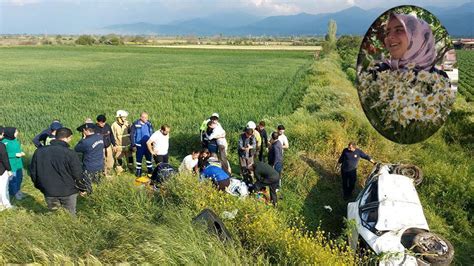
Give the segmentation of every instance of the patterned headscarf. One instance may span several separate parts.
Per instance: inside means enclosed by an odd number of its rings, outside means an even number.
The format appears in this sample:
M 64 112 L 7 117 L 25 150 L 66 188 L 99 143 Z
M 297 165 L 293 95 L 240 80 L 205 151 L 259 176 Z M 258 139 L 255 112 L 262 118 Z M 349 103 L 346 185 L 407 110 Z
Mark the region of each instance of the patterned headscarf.
M 424 21 L 411 15 L 397 14 L 391 14 L 389 21 L 394 18 L 398 19 L 404 28 L 408 38 L 408 48 L 404 55 L 399 59 L 391 59 L 385 62 L 390 65 L 392 70 L 403 69 L 410 63 L 415 63 L 415 70 L 425 70 L 429 71 L 434 64 L 436 57 L 436 51 L 434 37 L 430 25 Z

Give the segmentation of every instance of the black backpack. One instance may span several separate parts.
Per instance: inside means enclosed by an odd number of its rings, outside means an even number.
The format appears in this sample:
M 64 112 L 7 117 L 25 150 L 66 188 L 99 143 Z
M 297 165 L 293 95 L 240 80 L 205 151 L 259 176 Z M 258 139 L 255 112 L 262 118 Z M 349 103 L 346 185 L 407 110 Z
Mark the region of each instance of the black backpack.
M 161 163 L 157 165 L 152 174 L 151 180 L 156 184 L 157 183 L 162 183 L 165 181 L 169 179 L 176 174 L 176 171 L 170 164 L 166 163 Z

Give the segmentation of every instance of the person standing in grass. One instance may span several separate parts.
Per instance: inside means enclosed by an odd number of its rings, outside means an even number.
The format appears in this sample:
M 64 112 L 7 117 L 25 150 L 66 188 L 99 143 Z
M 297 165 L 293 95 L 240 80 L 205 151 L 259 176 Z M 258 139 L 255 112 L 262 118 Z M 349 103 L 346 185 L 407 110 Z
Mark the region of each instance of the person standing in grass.
M 35 188 L 39 189 L 45 197 L 47 205 L 50 210 L 55 211 L 62 207 L 69 211 L 72 215 L 76 215 L 76 204 L 79 191 L 76 185 L 77 180 L 81 180 L 83 172 L 80 160 L 77 154 L 69 148 L 69 144 L 72 138 L 72 131 L 68 128 L 59 128 L 56 133 L 56 139 L 51 141 L 51 145 L 37 149 L 33 155 L 30 167 L 30 175 Z
M 169 141 L 170 125 L 163 124 L 160 129 L 152 134 L 146 143 L 148 151 L 152 154 L 156 164 L 163 163 L 169 163 L 169 156 L 168 152 L 169 148 Z
M 283 149 L 282 144 L 278 139 L 279 136 L 277 132 L 273 132 L 271 136 L 269 152 L 268 157 L 268 162 L 279 174 L 281 179 L 281 174 L 283 167 Z
M 59 120 L 53 120 L 49 127 L 34 137 L 32 141 L 37 148 L 43 146 L 49 145 L 50 141 L 55 138 L 55 134 L 56 130 L 62 127 L 62 125 Z
M 211 121 L 215 121 L 219 124 L 218 119 L 219 121 L 219 115 L 218 113 L 214 113 L 207 119 L 206 119 L 201 123 L 200 128 L 200 133 L 202 145 L 203 148 L 207 148 L 207 144 L 204 140 L 206 131 L 208 128 L 208 123 Z
M 223 170 L 227 172 L 230 176 L 231 170 L 230 165 L 227 158 L 227 149 L 228 145 L 226 139 L 226 132 L 218 121 L 214 119 L 213 119 L 209 121 L 210 125 L 209 126 L 211 130 L 210 133 L 206 133 L 206 137 L 209 141 L 210 142 L 214 142 L 217 146 L 217 154 L 220 161 L 222 165 Z M 210 149 L 210 147 L 207 148 Z
M 255 151 L 253 155 L 254 159 L 254 162 L 257 158 L 257 154 L 262 145 L 262 139 L 259 132 L 256 129 L 257 127 L 254 121 L 249 121 L 246 126 L 246 128 L 248 128 L 252 129 L 252 134 L 255 138 L 256 142 L 256 146 Z
M 253 160 L 256 148 L 256 140 L 253 134 L 253 129 L 247 127 L 244 132 L 240 136 L 238 142 L 238 151 L 239 159 L 241 174 L 243 177 L 247 176 L 248 179 L 252 177 L 247 175 L 250 173 L 248 171 L 248 167 L 255 161 Z M 252 180 L 246 180 L 248 183 Z
M 278 124 L 277 131 L 279 136 L 278 139 L 282 144 L 282 148 L 285 150 L 289 149 L 289 144 L 287 136 L 285 134 L 285 128 L 281 123 L 279 126 Z
M 0 211 L 5 209 L 12 208 L 9 198 L 9 193 L 8 188 L 9 178 L 12 174 L 11 171 L 11 167 L 8 156 L 7 150 L 4 143 L 0 141 Z M 4 128 L 0 126 L 0 140 L 4 139 L 3 138 L 3 134 Z
M 17 200 L 21 200 L 24 196 L 21 190 L 21 186 L 23 178 L 23 163 L 22 158 L 26 154 L 22 151 L 20 143 L 17 138 L 18 134 L 18 130 L 13 127 L 5 127 L 4 130 L 4 137 L 2 140 L 6 147 L 11 168 L 12 174 L 12 178 L 9 183 L 9 193 L 10 197 L 14 196 Z
M 131 146 L 134 152 L 136 150 L 136 177 L 140 177 L 142 174 L 142 160 L 144 156 L 145 156 L 148 175 L 149 174 L 150 176 L 153 172 L 152 156 L 146 144 L 148 140 L 153 133 L 153 128 L 152 124 L 148 119 L 148 113 L 142 112 L 139 119 L 134 122 L 131 127 Z
M 267 133 L 265 129 L 265 123 L 264 121 L 260 121 L 256 129 L 259 133 L 261 137 L 262 141 L 262 145 L 261 145 L 259 150 L 258 151 L 259 156 L 258 154 L 259 161 L 264 161 L 264 150 L 268 148 L 268 137 Z
M 127 158 L 128 169 L 133 172 L 133 154 L 131 150 L 130 125 L 127 119 L 129 113 L 123 110 L 118 110 L 116 114 L 116 120 L 111 127 L 113 136 L 115 140 L 115 151 L 114 157 L 117 162 L 116 165 L 116 170 L 119 174 L 124 171 L 123 164 L 123 158 Z
M 104 141 L 102 136 L 95 133 L 96 125 L 92 123 L 86 123 L 81 126 L 77 129 L 81 129 L 83 133 L 83 137 L 76 145 L 74 149 L 75 151 L 83 154 L 84 174 L 89 177 L 90 180 L 95 183 L 100 183 L 104 167 Z
M 110 125 L 106 121 L 106 116 L 102 114 L 97 116 L 96 122 L 96 133 L 103 137 L 104 145 L 104 173 L 106 177 L 109 177 L 114 165 L 113 148 L 117 146 Z
M 358 148 L 355 142 L 349 142 L 348 147 L 343 150 L 341 155 L 338 160 L 338 164 L 342 165 L 341 166 L 341 171 L 343 194 L 344 200 L 348 200 L 352 195 L 355 185 L 357 178 L 357 168 L 360 158 L 367 160 L 374 164 L 376 163 L 371 157 Z

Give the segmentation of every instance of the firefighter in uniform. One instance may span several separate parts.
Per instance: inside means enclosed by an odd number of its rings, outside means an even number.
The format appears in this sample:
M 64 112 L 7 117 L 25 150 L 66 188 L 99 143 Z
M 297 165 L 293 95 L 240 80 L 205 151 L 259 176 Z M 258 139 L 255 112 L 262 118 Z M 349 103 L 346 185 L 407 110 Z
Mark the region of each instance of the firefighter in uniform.
M 122 173 L 124 170 L 123 164 L 123 160 L 125 157 L 127 162 L 129 171 L 132 172 L 134 171 L 133 158 L 133 154 L 131 150 L 130 125 L 127 119 L 129 113 L 123 110 L 118 110 L 116 114 L 116 120 L 111 126 L 113 135 L 115 139 L 114 156 L 115 161 L 116 159 L 116 169 L 117 173 Z

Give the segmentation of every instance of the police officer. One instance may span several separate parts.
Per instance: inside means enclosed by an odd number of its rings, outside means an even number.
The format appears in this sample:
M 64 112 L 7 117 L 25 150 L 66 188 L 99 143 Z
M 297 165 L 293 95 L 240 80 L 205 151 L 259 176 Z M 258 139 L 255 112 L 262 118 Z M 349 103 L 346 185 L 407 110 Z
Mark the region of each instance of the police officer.
M 99 183 L 100 181 L 104 166 L 104 144 L 103 137 L 100 135 L 95 133 L 96 129 L 96 125 L 89 121 L 78 128 L 78 131 L 82 131 L 83 137 L 78 143 L 75 147 L 75 151 L 83 154 L 83 162 L 84 174 L 89 177 L 92 182 Z

